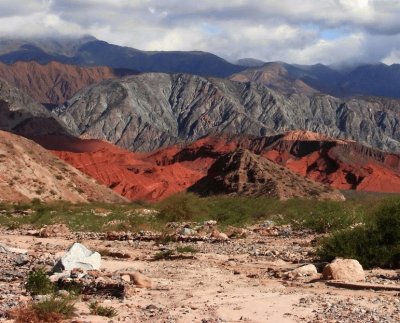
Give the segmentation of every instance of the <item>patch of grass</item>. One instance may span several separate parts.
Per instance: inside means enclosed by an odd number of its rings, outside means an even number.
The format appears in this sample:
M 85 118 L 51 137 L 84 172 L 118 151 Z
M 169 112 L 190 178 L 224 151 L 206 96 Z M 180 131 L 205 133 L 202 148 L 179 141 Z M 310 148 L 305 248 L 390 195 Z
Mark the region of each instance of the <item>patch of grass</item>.
M 118 231 L 131 231 L 136 232 L 142 230 L 160 231 L 166 237 L 165 242 L 169 240 L 168 235 L 172 230 L 165 227 L 168 222 L 196 222 L 201 223 L 207 220 L 216 220 L 221 231 L 229 230 L 231 226 L 239 228 L 266 220 L 272 220 L 279 224 L 291 224 L 298 228 L 309 228 L 319 232 L 330 232 L 348 227 L 353 223 L 362 222 L 370 217 L 376 205 L 380 204 L 387 195 L 381 194 L 360 194 L 352 192 L 347 194 L 349 200 L 342 202 L 337 202 L 295 199 L 286 201 L 282 201 L 266 198 L 217 196 L 201 198 L 193 194 L 181 193 L 157 203 L 151 204 L 140 201 L 136 202 L 116 204 L 98 203 L 74 204 L 63 202 L 42 203 L 38 202 L 15 205 L 4 205 L 7 215 L 12 213 L 12 209 L 19 210 L 32 209 L 32 215 L 16 218 L 5 216 L 0 216 L 0 225 L 8 226 L 11 222 L 15 222 L 12 226 L 27 225 L 40 228 L 44 225 L 58 223 L 65 223 L 72 231 L 88 231 L 95 232 Z M 160 213 L 153 216 L 141 216 L 135 213 L 135 209 L 144 208 L 156 209 Z M 107 209 L 110 213 L 106 216 L 98 216 L 91 211 L 98 208 Z
M 29 304 L 25 306 L 16 308 L 9 312 L 9 317 L 13 319 L 17 323 L 24 323 L 28 322 L 33 323 L 56 323 L 61 322 L 74 316 L 76 311 L 75 307 L 75 303 L 73 299 L 69 298 L 65 298 L 53 296 L 48 299 L 42 301 Z
M 113 307 L 103 306 L 101 305 L 97 302 L 93 302 L 89 304 L 90 313 L 93 315 L 97 315 L 106 317 L 110 318 L 114 317 L 118 315 L 118 312 Z
M 127 259 L 130 258 L 130 255 L 126 253 L 120 252 L 116 252 L 103 248 L 105 249 L 100 249 L 96 251 L 102 256 L 105 257 L 110 257 L 123 259 Z
M 158 260 L 169 259 L 173 256 L 174 252 L 173 250 L 163 250 L 165 251 L 161 251 L 155 254 L 153 258 L 154 260 Z
M 356 259 L 366 268 L 378 267 L 385 268 L 400 268 L 400 200 L 390 200 L 383 203 L 374 213 L 370 218 L 366 219 L 365 225 L 361 225 L 354 228 L 349 228 L 335 233 L 320 242 L 317 253 L 321 260 L 330 261 L 337 257 L 352 258 Z
M 26 285 L 26 290 L 32 294 L 33 295 L 46 295 L 51 293 L 54 292 L 54 285 L 50 280 L 47 274 L 43 268 L 40 268 L 36 270 L 29 273 L 28 279 Z
M 177 252 L 180 253 L 197 253 L 198 251 L 197 249 L 191 246 L 178 246 L 176 249 Z

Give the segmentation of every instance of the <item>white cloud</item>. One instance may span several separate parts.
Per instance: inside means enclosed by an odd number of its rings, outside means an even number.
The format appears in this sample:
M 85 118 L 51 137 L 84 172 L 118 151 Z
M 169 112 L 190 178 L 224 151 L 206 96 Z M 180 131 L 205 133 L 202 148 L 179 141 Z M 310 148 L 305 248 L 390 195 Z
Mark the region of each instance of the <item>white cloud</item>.
M 198 50 L 209 51 L 232 60 L 243 57 L 252 57 L 267 60 L 280 60 L 307 64 L 320 62 L 331 64 L 360 61 L 365 62 L 373 61 L 400 62 L 398 43 L 400 39 L 400 1 L 396 0 L 203 0 L 60 0 L 38 0 L 16 1 L 0 0 L 0 34 L 24 35 L 28 36 L 59 33 L 79 36 L 88 33 L 112 43 L 129 46 L 145 50 Z M 323 32 L 330 29 L 334 30 L 332 38 L 325 38 Z

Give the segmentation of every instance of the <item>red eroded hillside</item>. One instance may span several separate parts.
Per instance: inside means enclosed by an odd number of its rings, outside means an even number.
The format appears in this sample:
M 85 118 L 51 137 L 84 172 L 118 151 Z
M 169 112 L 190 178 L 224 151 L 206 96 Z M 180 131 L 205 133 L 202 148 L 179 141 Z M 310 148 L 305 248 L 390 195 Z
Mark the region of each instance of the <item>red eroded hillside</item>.
M 135 71 L 113 69 L 109 67 L 99 66 L 101 67 L 82 67 L 53 62 L 43 65 L 32 61 L 30 62 L 17 62 L 12 65 L 7 65 L 0 62 L 0 72 L 1 78 L 7 81 L 25 92 L 38 102 L 43 104 L 52 105 L 56 105 L 61 104 L 72 97 L 76 92 L 83 88 L 107 79 L 117 78 L 129 74 L 135 74 Z
M 84 140 L 63 136 L 51 137 L 53 138 L 43 137 L 34 139 L 47 148 L 52 150 L 57 156 L 93 178 L 113 189 L 120 194 L 132 200 L 144 200 L 157 201 L 184 190 L 203 177 L 213 160 L 201 159 L 196 163 L 178 162 L 163 165 L 162 160 L 170 160 L 178 151 L 178 147 L 172 147 L 154 155 L 130 152 L 119 148 L 111 144 L 97 140 Z
M 310 179 L 329 185 L 334 188 L 346 190 L 350 189 L 381 192 L 400 192 L 400 156 L 389 154 L 349 141 L 331 139 L 318 134 L 302 131 L 294 131 L 270 137 L 254 138 L 206 137 L 186 146 L 173 146 L 150 153 L 136 153 L 127 151 L 108 143 L 97 140 L 85 140 L 62 136 L 43 137 L 34 139 L 52 151 L 60 158 L 124 196 L 132 200 L 140 199 L 153 201 L 160 200 L 190 187 L 207 175 L 208 170 L 218 158 L 239 148 L 247 149 Z

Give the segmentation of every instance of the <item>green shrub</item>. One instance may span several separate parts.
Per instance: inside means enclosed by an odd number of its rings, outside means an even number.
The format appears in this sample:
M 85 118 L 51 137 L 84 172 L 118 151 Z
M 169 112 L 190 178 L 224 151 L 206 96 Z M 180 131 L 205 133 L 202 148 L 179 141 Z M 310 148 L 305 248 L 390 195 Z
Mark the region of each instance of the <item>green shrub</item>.
M 322 260 L 331 261 L 336 257 L 353 258 L 358 260 L 364 267 L 369 268 L 378 266 L 384 268 L 400 268 L 400 201 L 392 200 L 383 204 L 368 221 L 366 224 L 352 229 L 346 229 L 335 233 L 320 242 L 317 253 Z
M 292 211 L 287 213 L 283 220 L 290 223 L 298 228 L 308 228 L 320 233 L 325 233 L 346 228 L 355 223 L 361 219 L 361 214 L 356 209 L 347 207 L 342 202 L 324 201 L 312 201 L 312 204 L 304 203 L 299 202 L 299 206 L 296 211 Z M 291 204 L 295 202 L 296 200 L 287 202 Z M 299 207 L 303 204 L 303 208 Z
M 112 307 L 103 306 L 98 304 L 98 302 L 94 302 L 89 305 L 90 313 L 93 315 L 97 315 L 106 317 L 110 318 L 116 316 L 118 314 L 116 310 Z
M 36 270 L 29 273 L 28 279 L 26 285 L 26 290 L 30 292 L 33 295 L 46 295 L 51 293 L 54 291 L 54 287 L 53 283 L 49 279 L 47 274 L 43 268 L 40 268 Z
M 176 249 L 177 252 L 180 253 L 197 253 L 198 251 L 197 249 L 191 246 L 178 246 Z
M 173 250 L 164 250 L 166 251 L 161 251 L 155 254 L 153 258 L 155 260 L 170 259 L 173 255 L 174 254 Z
M 172 196 L 160 203 L 160 212 L 158 216 L 161 219 L 167 222 L 171 222 L 194 221 L 201 213 L 206 212 L 200 203 L 198 203 L 198 199 L 199 199 L 196 195 L 187 193 L 179 193 Z

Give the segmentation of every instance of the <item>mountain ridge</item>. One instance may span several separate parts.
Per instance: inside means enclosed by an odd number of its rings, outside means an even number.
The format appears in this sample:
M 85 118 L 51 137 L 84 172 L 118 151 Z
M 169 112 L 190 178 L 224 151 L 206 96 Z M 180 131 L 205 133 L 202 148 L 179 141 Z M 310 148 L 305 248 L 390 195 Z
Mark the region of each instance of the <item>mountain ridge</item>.
M 214 78 L 207 78 L 183 74 L 146 73 L 115 80 L 107 80 L 82 90 L 62 106 L 55 108 L 54 113 L 74 132 L 85 138 L 105 140 L 129 150 L 149 151 L 180 142 L 188 143 L 205 136 L 225 133 L 264 136 L 290 130 L 307 130 L 324 134 L 330 137 L 355 140 L 372 147 L 394 152 L 400 152 L 400 129 L 396 126 L 400 120 L 400 101 L 380 98 L 363 98 L 343 100 L 328 95 L 318 94 L 307 96 L 300 94 L 284 95 L 255 83 L 246 83 Z

